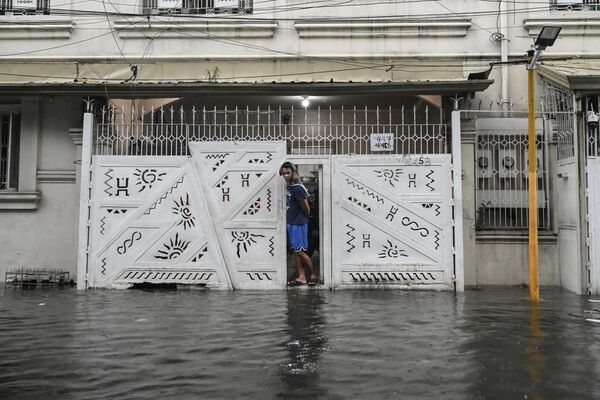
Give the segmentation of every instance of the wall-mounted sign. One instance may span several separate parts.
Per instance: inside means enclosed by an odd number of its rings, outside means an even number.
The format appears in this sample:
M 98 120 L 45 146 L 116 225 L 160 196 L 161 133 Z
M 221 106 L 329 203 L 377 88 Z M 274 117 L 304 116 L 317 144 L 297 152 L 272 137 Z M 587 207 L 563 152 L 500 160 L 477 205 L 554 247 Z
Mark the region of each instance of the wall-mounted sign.
M 375 133 L 370 135 L 370 139 L 371 147 L 371 151 L 394 151 L 394 134 L 390 133 Z
M 217 8 L 239 8 L 239 0 L 214 0 L 214 7 Z
M 13 0 L 12 4 L 12 8 L 15 9 L 36 9 L 37 7 L 37 0 Z
M 182 0 L 158 0 L 157 3 L 157 8 L 162 8 L 173 9 L 182 8 Z

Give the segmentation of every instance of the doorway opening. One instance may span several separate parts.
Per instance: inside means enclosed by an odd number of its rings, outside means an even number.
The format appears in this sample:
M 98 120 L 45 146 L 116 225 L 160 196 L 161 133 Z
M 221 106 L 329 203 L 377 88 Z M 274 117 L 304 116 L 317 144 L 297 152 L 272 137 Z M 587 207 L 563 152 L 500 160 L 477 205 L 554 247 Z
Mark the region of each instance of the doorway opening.
M 297 263 L 300 262 L 305 274 L 308 285 L 300 285 L 300 287 L 305 286 L 319 287 L 323 288 L 328 283 L 326 277 L 325 257 L 323 256 L 324 246 L 323 207 L 324 203 L 323 194 L 323 185 L 324 169 L 322 163 L 314 163 L 309 160 L 295 159 L 290 160 L 298 167 L 298 175 L 300 180 L 308 192 L 308 201 L 310 209 L 310 214 L 307 231 L 308 247 L 306 253 L 310 259 L 313 267 L 312 276 L 310 271 L 305 262 L 301 262 L 294 252 L 289 236 L 287 240 L 287 282 L 294 282 L 299 276 Z

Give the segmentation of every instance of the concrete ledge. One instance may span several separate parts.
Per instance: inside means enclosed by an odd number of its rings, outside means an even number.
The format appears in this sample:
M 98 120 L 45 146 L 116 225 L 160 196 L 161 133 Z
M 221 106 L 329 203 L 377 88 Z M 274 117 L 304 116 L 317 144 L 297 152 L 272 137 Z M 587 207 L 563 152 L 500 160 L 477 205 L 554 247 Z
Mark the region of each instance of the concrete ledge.
M 529 239 L 527 231 L 523 232 L 515 232 L 505 231 L 501 232 L 476 232 L 476 243 L 504 243 L 508 244 L 515 243 L 521 243 L 528 242 Z M 539 232 L 538 241 L 540 243 L 545 243 L 552 244 L 557 242 L 558 237 L 556 234 Z
M 42 197 L 41 192 L 37 191 L 26 192 L 22 191 L 21 192 L 13 191 L 0 191 L 0 210 L 29 210 L 38 208 L 38 204 Z
M 67 183 L 72 184 L 76 182 L 76 170 L 41 170 L 41 169 L 37 171 L 37 183 Z
M 0 39 L 20 40 L 45 39 L 66 39 L 70 38 L 75 25 L 71 19 L 63 17 L 39 15 L 33 16 L 0 16 Z
M 294 26 L 298 32 L 300 38 L 382 38 L 405 37 L 464 37 L 471 26 L 470 19 L 458 18 L 450 18 L 430 21 L 390 20 L 376 20 L 372 21 L 360 20 L 354 20 L 339 22 L 334 20 L 328 21 L 309 21 L 295 22 Z
M 186 39 L 227 38 L 269 38 L 273 37 L 278 25 L 276 21 L 267 21 L 263 22 L 238 20 L 236 21 L 200 21 L 192 19 L 186 20 L 186 19 L 170 21 L 169 22 L 148 20 L 145 19 L 141 21 L 114 20 L 114 27 L 118 32 L 120 38 L 127 39 L 144 39 L 149 38 L 158 40 L 165 39 Z
M 542 27 L 546 25 L 559 25 L 563 27 L 560 33 L 560 36 L 600 36 L 600 17 L 596 18 L 589 18 L 589 14 L 578 16 L 569 16 L 542 18 L 532 18 L 524 20 L 524 28 L 528 31 L 528 35 L 533 38 L 537 37 Z

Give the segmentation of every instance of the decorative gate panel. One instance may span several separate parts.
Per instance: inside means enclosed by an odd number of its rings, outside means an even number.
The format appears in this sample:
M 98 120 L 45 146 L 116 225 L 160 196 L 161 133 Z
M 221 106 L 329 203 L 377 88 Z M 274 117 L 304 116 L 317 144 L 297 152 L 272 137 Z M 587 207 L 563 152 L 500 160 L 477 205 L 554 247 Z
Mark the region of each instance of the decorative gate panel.
M 388 286 L 439 289 L 454 289 L 451 159 L 449 155 L 424 155 L 420 156 L 389 157 L 349 156 L 333 157 L 333 268 L 333 287 L 357 287 Z
M 232 283 L 235 288 L 284 288 L 286 280 L 285 225 L 285 217 L 283 213 L 284 183 L 277 173 L 286 155 L 285 142 L 196 142 L 189 145 L 193 160 L 201 178 L 202 192 L 212 218 Z
M 230 288 L 231 284 L 227 274 L 213 228 L 199 189 L 199 180 L 190 160 L 185 157 L 165 157 L 159 158 L 127 156 L 94 156 L 94 185 L 92 191 L 89 272 L 89 287 L 115 287 L 143 282 L 201 284 L 218 288 Z
M 189 145 L 194 157 L 94 156 L 93 165 L 94 175 L 91 200 L 88 277 L 89 287 L 120 287 L 142 282 L 163 283 L 201 284 L 215 288 L 283 288 L 285 284 L 285 217 L 283 213 L 283 182 L 277 172 L 285 154 L 285 144 L 278 142 L 267 143 L 245 142 L 242 146 L 235 143 L 196 142 Z

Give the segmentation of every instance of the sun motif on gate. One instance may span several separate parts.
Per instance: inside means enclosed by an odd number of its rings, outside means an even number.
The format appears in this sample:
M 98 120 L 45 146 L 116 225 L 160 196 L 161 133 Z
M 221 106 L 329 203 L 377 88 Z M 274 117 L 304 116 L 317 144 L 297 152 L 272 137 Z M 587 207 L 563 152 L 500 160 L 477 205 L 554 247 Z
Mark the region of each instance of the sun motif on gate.
M 159 255 L 155 255 L 155 258 L 168 260 L 171 259 L 175 259 L 181 255 L 187 248 L 191 242 L 183 240 L 178 238 L 178 233 L 176 233 L 175 237 L 170 239 L 168 243 L 163 243 L 165 250 L 158 250 Z
M 373 171 L 377 173 L 377 177 L 383 177 L 385 181 L 389 183 L 392 187 L 395 187 L 393 182 L 399 182 L 399 177 L 403 172 L 403 170 L 399 168 L 395 168 L 397 169 L 390 169 L 374 170 L 376 171 Z
M 252 234 L 248 231 L 231 231 L 232 239 L 232 243 L 237 242 L 236 245 L 237 255 L 240 259 L 240 250 L 244 249 L 244 252 L 247 252 L 249 247 L 253 244 L 258 243 L 254 238 L 260 237 L 264 237 L 264 235 Z
M 182 219 L 176 225 L 183 225 L 184 230 L 195 226 L 195 217 L 192 215 L 189 198 L 189 194 L 186 193 L 186 198 L 180 197 L 179 201 L 174 200 L 175 205 L 172 209 L 174 214 L 181 216 Z
M 136 177 L 136 185 L 141 187 L 138 193 L 140 193 L 147 188 L 151 189 L 152 185 L 163 180 L 163 176 L 167 173 L 160 173 L 155 169 L 146 169 L 142 170 L 136 167 L 136 171 L 132 174 Z
M 390 240 L 387 240 L 387 244 L 384 244 L 382 250 L 378 253 L 378 257 L 381 258 L 390 258 L 407 257 L 407 254 L 404 254 L 405 250 L 399 249 L 397 245 L 392 244 Z

